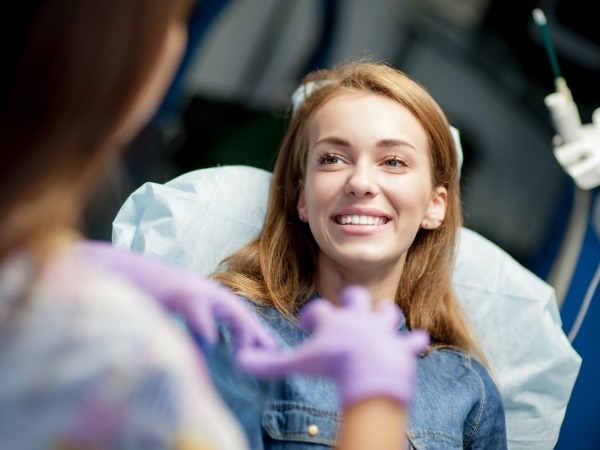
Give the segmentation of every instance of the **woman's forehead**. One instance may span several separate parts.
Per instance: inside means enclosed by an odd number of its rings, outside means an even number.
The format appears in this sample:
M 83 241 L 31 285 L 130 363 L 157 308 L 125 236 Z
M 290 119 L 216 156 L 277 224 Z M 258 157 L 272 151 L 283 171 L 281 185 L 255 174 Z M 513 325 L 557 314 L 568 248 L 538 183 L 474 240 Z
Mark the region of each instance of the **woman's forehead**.
M 311 117 L 308 129 L 308 137 L 309 147 L 314 145 L 316 141 L 326 137 L 345 137 L 359 141 L 365 139 L 378 141 L 383 140 L 390 140 L 407 141 L 420 148 L 428 149 L 429 143 L 426 130 L 417 118 L 401 103 L 384 95 L 370 92 L 356 92 L 344 92 L 333 96 L 324 101 Z

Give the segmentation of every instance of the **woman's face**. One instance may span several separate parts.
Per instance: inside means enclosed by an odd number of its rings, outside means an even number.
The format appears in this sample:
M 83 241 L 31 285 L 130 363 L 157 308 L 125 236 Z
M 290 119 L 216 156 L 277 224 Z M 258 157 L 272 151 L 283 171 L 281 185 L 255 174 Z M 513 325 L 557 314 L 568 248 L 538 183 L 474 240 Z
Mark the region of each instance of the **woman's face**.
M 439 227 L 444 219 L 447 193 L 443 187 L 433 188 L 431 181 L 432 177 L 428 141 L 425 131 L 415 117 L 403 106 L 387 97 L 368 93 L 345 93 L 328 100 L 315 114 L 310 125 L 306 177 L 297 205 L 300 218 L 308 223 L 320 250 L 319 263 L 339 268 L 390 270 L 401 273 L 407 253 L 420 227 L 432 229 Z

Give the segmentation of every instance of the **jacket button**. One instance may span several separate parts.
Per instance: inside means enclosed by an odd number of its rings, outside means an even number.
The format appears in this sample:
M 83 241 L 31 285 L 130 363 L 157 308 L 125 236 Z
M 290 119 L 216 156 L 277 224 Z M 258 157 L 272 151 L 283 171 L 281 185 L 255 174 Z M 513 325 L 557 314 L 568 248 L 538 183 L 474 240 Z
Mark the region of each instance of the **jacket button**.
M 308 426 L 307 431 L 310 436 L 315 436 L 318 434 L 319 430 L 317 425 L 313 424 L 312 424 Z

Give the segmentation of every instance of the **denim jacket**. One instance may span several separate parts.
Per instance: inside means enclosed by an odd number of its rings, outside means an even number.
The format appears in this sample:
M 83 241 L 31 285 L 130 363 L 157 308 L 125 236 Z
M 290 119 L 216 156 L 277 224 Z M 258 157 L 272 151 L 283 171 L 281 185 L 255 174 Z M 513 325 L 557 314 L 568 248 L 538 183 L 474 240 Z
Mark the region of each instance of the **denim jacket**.
M 219 341 L 208 353 L 209 365 L 219 391 L 245 429 L 252 449 L 291 450 L 327 449 L 336 445 L 341 418 L 341 413 L 337 385 L 330 379 L 294 375 L 277 382 L 262 382 L 242 372 L 234 363 L 232 338 L 227 328 L 221 324 Z M 407 429 L 408 448 L 421 449 L 480 449 L 490 450 L 507 448 L 505 417 L 500 394 L 490 376 L 481 364 L 458 350 L 439 349 L 419 358 L 415 391 L 410 410 L 410 422 Z M 284 348 L 297 346 L 310 335 L 282 316 L 275 308 L 252 305 L 261 319 L 280 338 Z M 399 332 L 408 332 L 405 321 L 399 328 Z

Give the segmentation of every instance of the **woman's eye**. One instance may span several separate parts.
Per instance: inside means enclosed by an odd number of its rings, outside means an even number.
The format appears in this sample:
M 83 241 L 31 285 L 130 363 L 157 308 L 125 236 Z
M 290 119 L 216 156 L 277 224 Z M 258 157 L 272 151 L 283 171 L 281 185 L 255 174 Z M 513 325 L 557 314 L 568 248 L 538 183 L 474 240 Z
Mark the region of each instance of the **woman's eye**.
M 384 161 L 385 165 L 393 167 L 401 167 L 408 166 L 407 162 L 403 159 L 397 156 L 392 157 Z
M 342 160 L 337 156 L 332 154 L 326 154 L 322 156 L 321 156 L 319 160 L 320 165 L 321 164 L 336 164 Z

